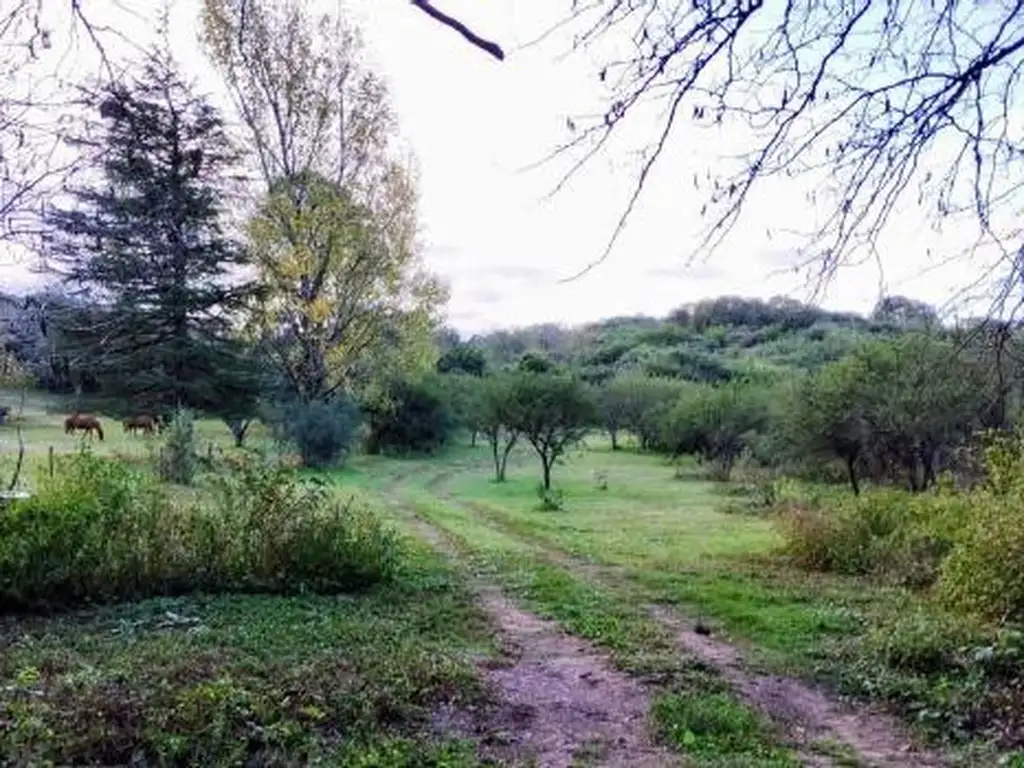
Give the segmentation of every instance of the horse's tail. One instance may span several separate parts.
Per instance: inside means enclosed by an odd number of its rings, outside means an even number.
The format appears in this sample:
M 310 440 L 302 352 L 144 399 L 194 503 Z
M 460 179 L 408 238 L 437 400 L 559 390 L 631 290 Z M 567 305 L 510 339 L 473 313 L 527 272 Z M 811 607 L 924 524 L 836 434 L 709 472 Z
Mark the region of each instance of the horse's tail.
M 95 423 L 95 428 L 99 437 L 100 441 L 103 441 L 104 435 L 100 422 L 97 419 Z

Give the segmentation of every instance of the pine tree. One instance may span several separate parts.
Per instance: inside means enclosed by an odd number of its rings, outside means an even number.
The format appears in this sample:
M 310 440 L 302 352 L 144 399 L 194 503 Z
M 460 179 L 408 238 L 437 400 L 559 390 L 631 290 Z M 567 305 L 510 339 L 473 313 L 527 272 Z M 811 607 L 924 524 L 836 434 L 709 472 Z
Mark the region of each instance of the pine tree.
M 69 190 L 74 204 L 51 212 L 48 263 L 70 289 L 89 298 L 90 311 L 85 322 L 81 313 L 67 317 L 62 329 L 80 362 L 86 364 L 98 381 L 104 397 L 121 410 L 145 408 L 163 412 L 180 405 L 222 413 L 249 397 L 256 381 L 232 339 L 232 314 L 244 301 L 252 284 L 240 282 L 238 271 L 248 263 L 244 249 L 225 232 L 223 180 L 228 177 L 237 158 L 218 111 L 204 98 L 194 94 L 168 53 L 152 53 L 136 75 L 109 83 L 87 93 L 86 104 L 102 118 L 97 138 L 81 137 L 76 142 L 91 152 L 97 172 L 94 183 Z

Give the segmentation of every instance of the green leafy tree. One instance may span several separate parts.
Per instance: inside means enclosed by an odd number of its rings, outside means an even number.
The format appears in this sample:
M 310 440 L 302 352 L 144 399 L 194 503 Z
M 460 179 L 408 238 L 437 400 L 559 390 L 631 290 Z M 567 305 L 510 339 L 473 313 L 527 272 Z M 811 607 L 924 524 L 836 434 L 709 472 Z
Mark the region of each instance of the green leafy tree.
M 299 398 L 309 400 L 327 398 L 366 379 L 367 361 L 393 364 L 396 350 L 414 351 L 417 340 L 430 344 L 436 314 L 448 295 L 436 278 L 422 270 L 413 241 L 389 236 L 377 213 L 356 202 L 347 191 L 319 175 L 309 174 L 297 179 L 281 179 L 249 225 L 250 248 L 259 270 L 260 300 L 254 307 L 252 329 L 268 352 L 268 359 Z M 413 194 L 409 188 L 400 194 Z
M 477 402 L 479 431 L 485 436 L 491 449 L 495 471 L 495 480 L 500 483 L 505 481 L 508 458 L 522 434 L 518 408 L 516 381 L 511 374 L 484 378 L 480 383 L 479 398 Z
M 453 413 L 437 379 L 433 376 L 414 380 L 401 378 L 390 381 L 385 388 L 370 401 L 364 404 L 369 426 L 369 434 L 367 440 L 367 450 L 371 455 L 389 451 L 402 453 L 425 452 L 435 451 L 447 442 L 454 425 Z
M 544 374 L 553 373 L 556 368 L 555 364 L 548 356 L 539 352 L 529 351 L 524 353 L 518 361 L 517 368 L 520 372 L 535 374 Z
M 979 424 L 979 418 L 986 405 L 986 393 L 981 368 L 964 356 L 954 345 L 924 333 L 909 333 L 891 342 L 874 342 L 863 347 L 853 355 L 862 361 L 868 373 L 866 384 L 871 404 L 869 415 L 871 440 L 870 449 L 876 461 L 883 467 L 904 470 L 910 491 L 924 490 L 936 480 L 936 462 L 941 452 L 965 440 Z
M 486 371 L 486 358 L 483 351 L 476 347 L 464 344 L 458 344 L 443 353 L 436 364 L 436 368 L 439 373 L 463 373 L 475 376 L 483 376 Z
M 265 199 L 248 226 L 249 241 L 259 272 L 261 299 L 254 308 L 250 330 L 268 349 L 268 361 L 298 398 L 309 400 L 329 398 L 340 392 L 387 387 L 390 380 L 414 375 L 437 360 L 433 337 L 448 290 L 424 267 L 420 240 L 416 176 L 397 140 L 397 120 L 385 82 L 367 64 L 359 32 L 338 13 L 327 13 L 301 0 L 202 0 L 202 39 L 237 108 L 248 143 L 265 185 Z
M 851 488 L 856 495 L 860 492 L 858 468 L 868 449 L 871 437 L 870 413 L 873 406 L 868 390 L 869 373 L 863 360 L 851 356 L 826 366 L 816 373 L 795 384 L 786 399 L 788 405 L 780 424 L 781 443 L 790 454 L 800 460 L 816 457 L 836 457 L 843 461 Z
M 453 416 L 459 426 L 469 431 L 471 447 L 476 447 L 478 436 L 481 432 L 483 424 L 483 398 L 489 379 L 465 373 L 449 373 L 441 375 L 442 387 L 447 393 Z
M 692 452 L 715 465 L 716 474 L 722 479 L 727 480 L 737 459 L 766 425 L 769 415 L 767 390 L 741 381 L 716 385 L 690 385 L 666 415 L 663 425 L 663 440 L 676 456 Z
M 675 401 L 685 387 L 685 383 L 665 377 L 650 376 L 639 372 L 628 372 L 616 376 L 605 385 L 598 401 L 600 414 L 604 414 L 605 429 L 609 428 L 610 420 L 614 421 L 617 430 L 625 430 L 636 436 L 641 450 L 652 450 L 658 443 L 662 432 L 661 424 L 667 410 Z
M 512 409 L 511 424 L 533 447 L 541 462 L 543 490 L 551 490 L 551 471 L 554 463 L 560 459 L 570 447 L 582 441 L 596 419 L 596 408 L 590 393 L 582 382 L 570 376 L 550 374 L 519 374 L 513 380 L 511 398 Z
M 96 150 L 91 160 L 98 172 L 93 183 L 68 190 L 74 204 L 54 210 L 48 217 L 47 264 L 73 292 L 91 297 L 88 311 L 69 314 L 61 329 L 73 357 L 89 360 L 89 372 L 108 399 L 165 413 L 178 406 L 221 411 L 229 400 L 219 393 L 237 387 L 242 376 L 238 343 L 234 342 L 231 316 L 249 294 L 249 286 L 232 278 L 238 268 L 248 263 L 244 250 L 223 231 L 223 179 L 231 173 L 236 156 L 217 111 L 204 99 L 193 94 L 167 53 L 158 51 L 147 58 L 139 73 L 87 93 L 87 103 L 104 120 L 96 135 L 79 137 L 81 143 Z
M 866 343 L 846 357 L 821 369 L 797 388 L 782 428 L 792 449 L 806 455 L 833 455 L 844 461 L 852 490 L 859 493 L 858 467 L 878 477 L 902 472 L 911 490 L 922 490 L 935 482 L 940 455 L 967 439 L 978 425 L 988 405 L 984 368 L 961 354 L 955 345 L 922 333 L 910 333 L 896 339 Z

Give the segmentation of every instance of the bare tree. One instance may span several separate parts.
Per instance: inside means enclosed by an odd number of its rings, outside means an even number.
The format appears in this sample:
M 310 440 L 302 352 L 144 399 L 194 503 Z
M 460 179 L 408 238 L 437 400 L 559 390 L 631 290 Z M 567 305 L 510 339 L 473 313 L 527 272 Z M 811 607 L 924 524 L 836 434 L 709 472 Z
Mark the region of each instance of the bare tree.
M 37 231 L 38 211 L 46 187 L 64 167 L 54 164 L 54 156 L 60 143 L 52 122 L 44 113 L 47 105 L 40 93 L 40 83 L 33 66 L 43 52 L 51 47 L 51 34 L 40 25 L 35 3 L 30 0 L 19 0 L 0 10 L 0 105 L 0 241 L 18 240 Z
M 936 0 L 791 0 L 769 3 L 758 0 L 574 0 L 572 12 L 558 27 L 575 31 L 576 50 L 615 46 L 597 75 L 610 94 L 608 109 L 599 115 L 569 119 L 571 136 L 553 155 L 570 161 L 559 187 L 597 155 L 609 149 L 613 137 L 658 109 L 659 127 L 646 145 L 631 194 L 600 262 L 607 256 L 630 217 L 652 172 L 674 133 L 685 121 L 737 131 L 749 141 L 735 157 L 715 159 L 715 172 L 694 180 L 707 224 L 701 250 L 707 254 L 730 232 L 754 191 L 771 178 L 797 178 L 808 185 L 809 206 L 818 208 L 819 218 L 803 235 L 802 255 L 823 279 L 858 254 L 870 253 L 895 211 L 916 203 L 933 222 L 971 222 L 979 244 L 997 248 L 1005 296 L 1018 283 L 1024 150 L 1021 79 L 1024 62 L 1024 1 Z

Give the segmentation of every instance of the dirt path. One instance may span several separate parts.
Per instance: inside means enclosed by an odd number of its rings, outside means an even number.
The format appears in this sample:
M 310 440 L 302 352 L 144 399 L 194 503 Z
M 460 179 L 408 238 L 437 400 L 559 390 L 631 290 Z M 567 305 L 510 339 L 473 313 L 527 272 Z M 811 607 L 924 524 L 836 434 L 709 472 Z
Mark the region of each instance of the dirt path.
M 815 686 L 790 677 L 754 674 L 745 669 L 742 654 L 735 646 L 697 632 L 691 622 L 662 607 L 652 609 L 652 615 L 664 624 L 672 628 L 681 647 L 694 656 L 717 669 L 742 697 L 784 727 L 793 738 L 804 744 L 825 740 L 839 742 L 852 748 L 862 764 L 879 768 L 938 768 L 948 764 L 937 755 L 916 750 L 897 720 L 876 713 L 858 712 L 841 703 Z
M 471 724 L 457 713 L 440 713 L 440 727 L 470 730 L 481 744 L 481 757 L 501 760 L 517 765 L 535 764 L 544 768 L 569 768 L 576 765 L 649 768 L 680 765 L 680 760 L 651 741 L 647 720 L 650 704 L 648 694 L 638 682 L 613 668 L 607 659 L 583 641 L 561 631 L 556 624 L 519 609 L 493 585 L 471 582 L 481 607 L 497 630 L 505 653 L 501 664 L 482 665 L 481 673 L 499 694 L 497 707 Z M 457 546 L 441 531 L 416 515 L 409 523 L 422 538 L 455 562 L 459 561 Z
M 751 673 L 746 668 L 742 651 L 735 646 L 696 631 L 694 622 L 663 606 L 652 607 L 651 616 L 673 631 L 680 648 L 718 671 L 747 703 L 764 713 L 797 745 L 808 764 L 831 765 L 836 763 L 824 757 L 807 757 L 814 743 L 828 741 L 844 744 L 855 752 L 860 765 L 878 768 L 938 768 L 949 764 L 938 755 L 917 750 L 897 719 L 880 714 L 856 711 L 816 686 L 794 678 Z M 629 578 L 621 568 L 603 566 L 577 559 L 540 537 L 517 530 L 482 504 L 459 501 L 439 489 L 443 480 L 451 476 L 450 472 L 434 480 L 435 491 L 448 503 L 458 504 L 498 529 L 527 543 L 540 556 L 549 562 L 596 584 L 613 585 Z

